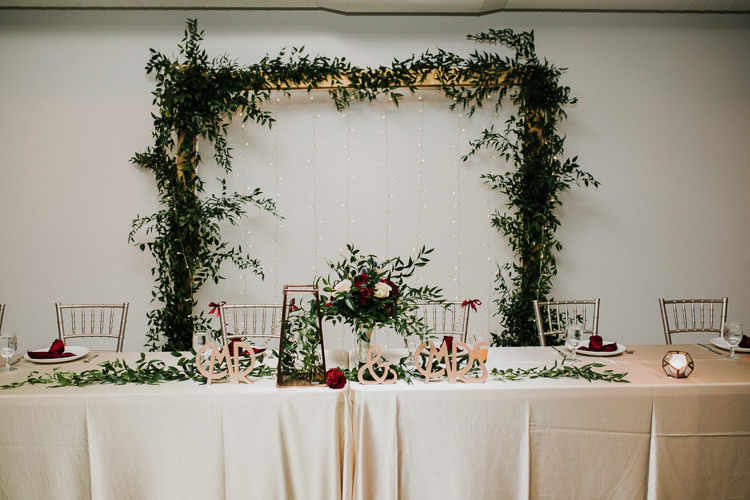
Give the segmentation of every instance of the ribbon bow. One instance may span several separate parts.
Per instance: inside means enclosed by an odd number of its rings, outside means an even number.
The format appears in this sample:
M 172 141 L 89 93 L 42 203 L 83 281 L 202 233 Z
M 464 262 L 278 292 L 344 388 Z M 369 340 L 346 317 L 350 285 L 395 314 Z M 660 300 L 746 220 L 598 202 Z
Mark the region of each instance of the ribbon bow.
M 477 306 L 478 306 L 482 305 L 481 301 L 477 299 L 472 299 L 474 300 L 466 300 L 462 302 L 461 307 L 469 306 L 475 311 L 477 311 Z
M 220 303 L 211 302 L 209 303 L 209 307 L 211 307 L 209 314 L 214 314 L 214 313 L 218 316 L 220 315 L 219 308 L 222 304 L 223 305 L 227 303 L 225 301 L 221 301 Z

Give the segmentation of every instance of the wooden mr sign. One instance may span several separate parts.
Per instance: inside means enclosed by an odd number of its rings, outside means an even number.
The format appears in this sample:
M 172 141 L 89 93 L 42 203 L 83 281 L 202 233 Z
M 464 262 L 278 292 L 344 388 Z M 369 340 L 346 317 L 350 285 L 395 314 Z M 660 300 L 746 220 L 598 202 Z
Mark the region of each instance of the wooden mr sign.
M 244 342 L 235 341 L 232 345 L 234 352 L 230 352 L 229 346 L 225 346 L 220 352 L 215 342 L 209 342 L 205 344 L 197 351 L 196 358 L 196 366 L 198 371 L 207 378 L 207 384 L 210 385 L 213 380 L 220 380 L 228 377 L 230 383 L 234 384 L 243 383 L 251 384 L 255 383 L 247 377 L 254 367 L 256 360 L 256 356 L 252 347 Z M 239 354 L 243 348 L 250 357 L 250 364 L 240 371 L 239 358 Z M 226 362 L 227 369 L 219 372 L 214 372 L 215 363 L 217 359 Z M 203 366 L 203 354 L 208 350 L 210 353 L 208 369 Z

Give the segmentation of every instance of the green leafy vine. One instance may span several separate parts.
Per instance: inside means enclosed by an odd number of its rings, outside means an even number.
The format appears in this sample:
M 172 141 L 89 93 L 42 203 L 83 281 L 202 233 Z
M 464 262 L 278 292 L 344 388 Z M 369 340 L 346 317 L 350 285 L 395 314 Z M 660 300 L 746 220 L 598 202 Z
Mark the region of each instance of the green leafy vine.
M 250 195 L 227 193 L 223 177 L 221 194 L 207 196 L 197 167 L 204 161 L 197 142 L 209 142 L 213 148 L 213 158 L 226 176 L 231 170 L 231 150 L 225 137 L 233 115 L 269 128 L 275 120 L 263 107 L 273 90 L 288 93 L 293 88 L 327 88 L 333 102 L 340 111 L 355 101 L 369 101 L 388 95 L 397 107 L 404 91 L 412 93 L 429 78 L 435 79 L 441 91 L 451 99 L 450 108 L 461 107 L 473 114 L 477 108 L 490 104 L 500 109 L 509 100 L 515 110 L 501 132 L 490 126 L 472 145 L 464 161 L 483 148 L 493 149 L 515 167 L 504 173 L 489 172 L 481 177 L 486 184 L 506 198 L 507 212 L 492 215 L 492 225 L 507 238 L 515 260 L 498 267 L 495 279 L 497 313 L 502 331 L 493 334 L 494 345 L 529 345 L 537 343 L 532 300 L 544 300 L 550 292 L 556 269 L 555 253 L 563 248 L 554 235 L 560 223 L 554 212 L 561 204 L 560 195 L 575 186 L 598 186 L 598 182 L 578 165 L 577 158 L 563 159 L 564 138 L 555 131 L 565 116 L 564 107 L 575 102 L 568 87 L 559 84 L 562 71 L 536 56 L 533 32 L 515 33 L 511 30 L 494 30 L 467 37 L 479 43 L 494 44 L 513 50 L 513 57 L 476 51 L 467 58 L 441 50 L 376 68 L 357 68 L 344 59 L 307 55 L 302 48 L 293 48 L 244 68 L 224 56 L 211 60 L 200 46 L 203 36 L 195 20 L 188 20 L 177 60 L 153 50 L 146 71 L 156 77 L 153 146 L 133 157 L 132 162 L 154 172 L 162 209 L 155 214 L 134 219 L 129 239 L 156 259 L 152 272 L 156 281 L 152 300 L 161 307 L 148 312 L 149 328 L 147 344 L 151 349 L 188 351 L 194 331 L 208 329 L 207 317 L 193 312 L 196 292 L 208 281 L 220 281 L 219 266 L 226 260 L 263 276 L 260 262 L 222 239 L 221 223 L 238 224 L 249 204 L 278 217 L 274 201 L 264 197 L 258 188 Z

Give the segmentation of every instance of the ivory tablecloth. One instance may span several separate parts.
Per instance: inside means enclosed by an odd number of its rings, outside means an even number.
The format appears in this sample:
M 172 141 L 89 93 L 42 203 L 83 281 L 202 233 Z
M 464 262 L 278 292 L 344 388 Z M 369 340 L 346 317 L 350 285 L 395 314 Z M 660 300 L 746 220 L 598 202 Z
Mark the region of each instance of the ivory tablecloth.
M 276 389 L 275 380 L 267 379 L 248 385 L 213 384 L 208 386 L 190 382 L 173 382 L 155 386 L 126 385 L 54 388 L 27 386 L 0 392 L 0 499 L 71 499 L 153 500 L 218 499 L 337 499 L 350 497 L 352 461 L 350 412 L 346 392 L 325 387 Z M 25 360 L 15 365 L 19 370 L 10 374 L 0 373 L 0 384 L 23 379 L 31 369 L 47 371 L 52 365 L 35 365 Z M 83 364 L 82 360 L 59 365 L 61 370 L 84 370 L 116 355 L 102 354 L 91 364 Z M 346 366 L 348 359 L 345 351 L 327 351 L 327 365 Z M 129 353 L 115 356 L 134 362 L 140 355 Z M 174 359 L 169 353 L 148 354 L 169 361 Z
M 0 498 L 5 499 L 296 499 L 350 499 L 655 498 L 748 498 L 750 476 L 750 354 L 735 362 L 696 346 L 671 346 L 689 351 L 695 359 L 695 372 L 686 380 L 667 379 L 660 361 L 668 346 L 633 346 L 634 353 L 610 358 L 591 358 L 614 370 L 628 372 L 629 384 L 543 379 L 473 385 L 438 383 L 371 387 L 353 383 L 339 391 L 326 388 L 276 388 L 273 380 L 258 380 L 253 386 L 175 382 L 155 386 L 107 385 L 78 388 L 23 387 L 0 392 Z M 550 366 L 562 357 L 550 348 L 491 348 L 488 364 L 497 368 Z M 22 360 L 16 373 L 0 375 L 0 385 L 25 378 L 30 369 L 48 369 Z M 327 365 L 345 366 L 349 359 L 345 351 L 328 351 Z M 139 354 L 101 355 L 94 363 L 116 357 L 134 362 Z M 81 370 L 92 367 L 77 361 L 59 366 L 66 370 Z M 169 354 L 148 355 L 173 360 Z M 397 358 L 404 352 L 386 353 Z
M 354 499 L 526 499 L 750 498 L 750 356 L 735 362 L 697 346 L 660 346 L 633 346 L 634 353 L 583 359 L 605 363 L 605 369 L 628 372 L 629 384 L 557 379 L 542 379 L 469 385 L 438 382 L 376 386 L 350 385 L 353 415 L 355 464 Z M 562 358 L 553 348 L 491 348 L 487 364 L 497 368 L 551 366 Z M 667 379 L 660 362 L 668 349 L 686 349 L 695 359 L 695 372 L 686 380 Z M 403 352 L 385 352 L 393 360 Z

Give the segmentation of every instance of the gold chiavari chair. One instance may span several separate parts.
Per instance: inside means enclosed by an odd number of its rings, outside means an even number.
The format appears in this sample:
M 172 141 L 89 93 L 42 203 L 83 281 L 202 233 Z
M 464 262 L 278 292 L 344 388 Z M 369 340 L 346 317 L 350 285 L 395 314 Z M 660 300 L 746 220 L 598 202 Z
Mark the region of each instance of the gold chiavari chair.
M 600 298 L 588 300 L 544 301 L 533 301 L 537 327 L 541 347 L 546 345 L 546 337 L 552 335 L 558 336 L 565 334 L 567 328 L 571 322 L 576 322 L 582 325 L 584 334 L 598 335 L 599 310 Z
M 260 347 L 267 347 L 278 350 L 279 346 L 282 314 L 282 304 L 218 304 L 223 344 L 226 346 L 232 339 L 238 339 Z
M 430 330 L 430 336 L 450 336 L 465 343 L 467 342 L 467 337 L 470 311 L 471 307 L 461 302 L 458 301 L 454 302 L 423 302 L 417 303 L 417 317 L 421 319 Z
M 77 340 L 83 338 L 111 339 L 116 340 L 115 352 L 122 352 L 129 305 L 129 301 L 118 304 L 67 304 L 55 303 L 59 338 L 67 344 L 70 339 Z M 113 350 L 111 349 L 95 349 L 99 350 Z
M 669 299 L 659 298 L 659 302 L 666 344 L 672 344 L 672 335 L 687 333 L 715 333 L 722 334 L 723 326 L 726 321 L 728 302 L 728 297 L 717 299 Z

